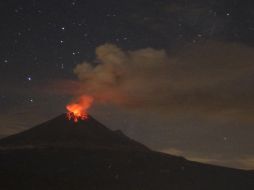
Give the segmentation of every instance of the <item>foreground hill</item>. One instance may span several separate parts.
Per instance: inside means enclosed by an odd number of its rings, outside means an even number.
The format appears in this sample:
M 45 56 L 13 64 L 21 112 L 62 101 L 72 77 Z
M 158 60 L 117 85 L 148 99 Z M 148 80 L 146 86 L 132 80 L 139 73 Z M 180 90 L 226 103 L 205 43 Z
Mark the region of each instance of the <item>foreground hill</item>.
M 222 189 L 229 190 L 254 190 L 254 173 L 246 171 L 213 166 L 189 161 L 183 158 L 169 155 L 152 151 L 143 145 L 129 138 L 119 131 L 113 131 L 105 127 L 90 116 L 87 120 L 76 123 L 67 120 L 64 114 L 24 132 L 0 140 L 0 177 L 1 181 L 0 186 L 0 190 L 15 189 L 24 190 L 30 189 L 49 190 L 47 189 L 68 190 L 92 189 L 111 190 L 148 190 L 152 189 L 161 190 L 202 190 L 218 190 Z

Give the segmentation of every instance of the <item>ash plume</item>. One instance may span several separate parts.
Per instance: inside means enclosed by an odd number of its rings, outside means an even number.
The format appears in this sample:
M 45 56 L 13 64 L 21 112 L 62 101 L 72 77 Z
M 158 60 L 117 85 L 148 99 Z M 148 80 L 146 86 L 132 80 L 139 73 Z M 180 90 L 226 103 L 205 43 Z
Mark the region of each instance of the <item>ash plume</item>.
M 96 48 L 96 60 L 93 62 L 85 62 L 76 66 L 74 72 L 79 78 L 81 87 L 80 94 L 88 94 L 93 96 L 97 102 L 113 104 L 130 109 L 135 108 L 157 111 L 161 111 L 168 114 L 179 113 L 201 114 L 206 116 L 219 114 L 228 115 L 235 115 L 247 117 L 252 115 L 253 110 L 250 106 L 254 104 L 253 98 L 254 90 L 246 88 L 253 77 L 254 69 L 254 53 L 253 48 L 245 46 L 236 43 L 210 42 L 200 45 L 192 45 L 177 53 L 171 54 L 161 49 L 146 48 L 130 51 L 124 50 L 113 44 L 104 44 Z

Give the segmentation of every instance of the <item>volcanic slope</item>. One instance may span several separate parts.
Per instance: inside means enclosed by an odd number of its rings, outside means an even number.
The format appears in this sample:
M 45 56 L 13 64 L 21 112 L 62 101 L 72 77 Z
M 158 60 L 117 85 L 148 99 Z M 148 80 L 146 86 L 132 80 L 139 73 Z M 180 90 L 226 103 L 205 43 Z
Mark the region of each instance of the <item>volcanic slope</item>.
M 0 147 L 16 148 L 49 147 L 71 147 L 75 148 L 96 149 L 115 149 L 128 150 L 126 149 L 135 150 L 149 150 L 148 148 L 141 144 L 131 139 L 126 136 L 120 131 L 113 131 L 107 128 L 89 115 L 87 119 L 76 122 L 72 120 L 68 120 L 66 114 L 63 114 L 51 120 L 41 124 L 26 131 L 8 137 L 0 140 Z
M 21 133 L 0 140 L 0 189 L 7 190 L 11 189 L 28 190 L 54 190 L 78 190 L 82 189 L 91 190 L 166 190 L 205 190 L 254 190 L 254 172 L 208 165 L 189 161 L 183 158 L 152 151 L 145 146 L 129 138 L 119 131 L 113 131 L 108 129 L 93 118 L 90 115 L 87 120 L 76 122 L 67 120 L 64 114 L 49 121 Z

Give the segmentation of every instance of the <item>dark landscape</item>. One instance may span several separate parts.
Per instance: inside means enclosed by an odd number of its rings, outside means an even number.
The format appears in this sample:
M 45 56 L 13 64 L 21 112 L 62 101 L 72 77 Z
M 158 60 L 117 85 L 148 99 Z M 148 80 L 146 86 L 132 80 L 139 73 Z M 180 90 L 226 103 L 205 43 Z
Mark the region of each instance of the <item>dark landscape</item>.
M 215 166 L 189 161 L 184 158 L 153 151 L 141 144 L 127 137 L 120 131 L 113 131 L 107 128 L 90 116 L 85 120 L 80 120 L 76 123 L 67 119 L 65 113 L 51 120 L 18 134 L 0 140 L 0 177 L 1 181 L 0 186 L 1 190 L 17 189 L 24 190 L 33 189 L 46 190 L 56 189 L 81 190 L 79 189 L 93 190 L 97 189 L 104 190 L 151 190 L 169 190 L 223 190 L 254 190 L 254 172 Z

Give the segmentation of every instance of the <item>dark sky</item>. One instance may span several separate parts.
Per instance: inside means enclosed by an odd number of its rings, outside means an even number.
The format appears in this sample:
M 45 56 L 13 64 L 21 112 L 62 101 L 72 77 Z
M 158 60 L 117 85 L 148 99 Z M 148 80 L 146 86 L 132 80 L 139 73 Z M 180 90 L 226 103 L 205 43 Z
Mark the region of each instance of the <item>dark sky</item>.
M 1 0 L 0 5 L 1 12 L 0 49 L 1 53 L 0 60 L 0 137 L 18 132 L 51 118 L 65 111 L 65 106 L 76 94 L 76 84 L 83 86 L 82 92 L 106 96 L 103 104 L 96 102 L 90 113 L 111 128 L 123 130 L 126 134 L 157 150 L 182 155 L 193 160 L 241 168 L 254 169 L 254 102 L 253 98 L 254 92 L 254 3 L 250 0 L 146 0 L 110 0 L 106 1 L 56 0 L 45 1 L 29 0 Z

